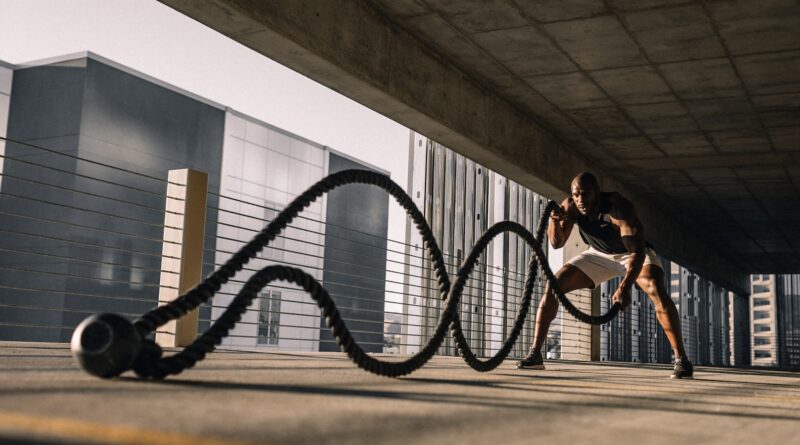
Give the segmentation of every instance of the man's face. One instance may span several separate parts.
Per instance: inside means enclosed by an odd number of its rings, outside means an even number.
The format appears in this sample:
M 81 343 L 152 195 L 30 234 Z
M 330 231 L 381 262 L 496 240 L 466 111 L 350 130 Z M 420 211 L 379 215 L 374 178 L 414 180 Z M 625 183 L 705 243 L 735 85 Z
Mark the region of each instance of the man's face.
M 586 215 L 592 212 L 596 205 L 597 199 L 597 192 L 596 188 L 589 184 L 581 183 L 576 181 L 572 183 L 571 190 L 571 196 L 578 210 L 582 215 Z

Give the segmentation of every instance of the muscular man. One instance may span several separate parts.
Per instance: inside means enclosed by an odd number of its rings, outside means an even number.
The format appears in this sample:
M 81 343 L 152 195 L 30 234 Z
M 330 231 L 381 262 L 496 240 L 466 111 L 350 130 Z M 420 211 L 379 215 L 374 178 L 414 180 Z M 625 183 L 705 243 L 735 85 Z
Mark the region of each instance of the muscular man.
M 591 248 L 569 261 L 556 274 L 559 286 L 564 293 L 585 288 L 591 288 L 614 277 L 624 276 L 611 301 L 620 303 L 625 310 L 631 301 L 631 291 L 634 283 L 645 292 L 654 304 L 658 321 L 664 330 L 673 349 L 675 360 L 672 378 L 693 378 L 693 367 L 685 354 L 678 311 L 664 287 L 664 273 L 653 250 L 646 245 L 643 228 L 631 203 L 616 192 L 602 193 L 595 177 L 589 173 L 581 173 L 571 182 L 571 196 L 564 200 L 561 207 L 552 212 L 548 233 L 549 243 L 556 249 L 564 246 L 576 223 L 582 238 Z M 517 364 L 518 368 L 535 369 L 544 369 L 541 349 L 545 341 L 550 324 L 557 314 L 559 303 L 549 283 L 538 310 L 534 341 L 529 354 Z

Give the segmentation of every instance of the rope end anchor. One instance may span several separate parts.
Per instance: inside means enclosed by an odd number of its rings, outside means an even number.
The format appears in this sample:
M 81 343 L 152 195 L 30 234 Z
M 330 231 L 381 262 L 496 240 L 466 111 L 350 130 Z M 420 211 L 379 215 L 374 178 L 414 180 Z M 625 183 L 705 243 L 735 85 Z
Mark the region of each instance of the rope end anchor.
M 83 370 L 92 375 L 103 378 L 110 378 L 115 377 L 130 369 L 139 354 L 142 342 L 139 334 L 133 324 L 125 318 L 119 315 L 111 313 L 102 313 L 90 316 L 81 322 L 74 331 L 71 341 L 71 348 L 72 354 Z

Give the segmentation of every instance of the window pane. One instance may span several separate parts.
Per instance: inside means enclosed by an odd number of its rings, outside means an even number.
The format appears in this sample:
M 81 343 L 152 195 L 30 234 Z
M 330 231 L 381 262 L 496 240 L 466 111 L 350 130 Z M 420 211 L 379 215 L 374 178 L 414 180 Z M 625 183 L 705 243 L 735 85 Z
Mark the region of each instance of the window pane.
M 280 305 L 281 293 L 277 291 L 268 291 L 263 291 L 259 294 L 260 306 L 258 324 L 258 344 L 271 345 L 278 345 L 280 321 Z

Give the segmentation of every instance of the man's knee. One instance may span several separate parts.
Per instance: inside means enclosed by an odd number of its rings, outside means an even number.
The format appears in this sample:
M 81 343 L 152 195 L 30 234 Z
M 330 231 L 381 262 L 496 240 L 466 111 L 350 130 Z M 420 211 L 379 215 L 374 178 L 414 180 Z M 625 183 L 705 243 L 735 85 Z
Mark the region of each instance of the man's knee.
M 657 312 L 667 311 L 675 307 L 670 295 L 657 281 L 654 280 L 649 283 L 638 284 L 642 289 L 650 298 Z
M 542 297 L 542 305 L 548 308 L 557 307 L 559 303 L 552 285 L 549 281 L 545 287 L 545 291 Z
M 651 296 L 655 300 L 660 300 L 659 284 L 657 280 L 651 277 L 644 278 L 640 278 L 637 282 L 642 291 Z

